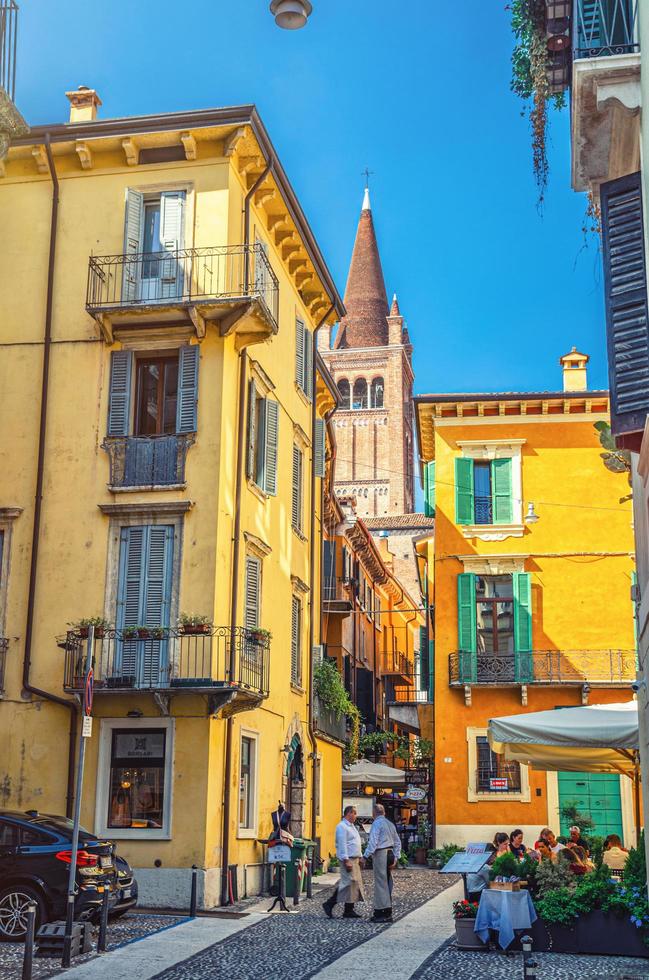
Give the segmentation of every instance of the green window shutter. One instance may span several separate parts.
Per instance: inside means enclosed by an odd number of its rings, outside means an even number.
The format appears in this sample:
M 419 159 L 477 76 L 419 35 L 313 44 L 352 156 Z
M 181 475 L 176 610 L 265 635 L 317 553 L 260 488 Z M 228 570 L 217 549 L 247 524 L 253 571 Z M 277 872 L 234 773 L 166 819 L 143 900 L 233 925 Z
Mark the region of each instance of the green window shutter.
M 458 575 L 457 581 L 458 609 L 458 640 L 459 676 L 462 683 L 476 682 L 477 678 L 476 613 L 476 575 L 472 573 L 463 573 Z
M 256 388 L 254 380 L 250 380 L 249 385 L 248 414 L 248 442 L 247 465 L 247 477 L 251 480 L 255 481 L 256 476 L 255 467 L 255 451 L 257 420 L 256 419 L 256 405 L 257 401 L 256 394 Z
M 512 479 L 512 460 L 507 458 L 499 458 L 491 461 L 492 503 L 494 524 L 511 524 L 513 520 Z
M 278 447 L 279 403 L 272 399 L 265 399 L 264 426 L 265 449 L 264 464 L 264 491 L 270 495 L 277 495 L 277 469 Z
M 316 418 L 315 423 L 315 437 L 314 454 L 315 476 L 323 478 L 325 475 L 326 445 L 325 439 L 326 431 L 324 419 Z
M 531 586 L 531 577 L 529 573 L 513 573 L 514 615 L 515 680 L 521 683 L 529 683 L 533 678 L 532 635 Z
M 181 248 L 183 232 L 184 192 L 179 191 L 161 193 L 161 215 L 160 219 L 161 233 L 161 242 L 166 252 L 175 253 Z M 160 297 L 176 298 L 183 294 L 182 272 L 177 253 L 160 262 L 161 280 Z
M 197 431 L 197 409 L 199 350 L 198 345 L 187 345 L 180 348 L 178 376 L 177 410 L 176 429 L 177 433 L 193 433 Z
M 130 425 L 130 410 L 133 356 L 132 352 L 123 350 L 111 352 L 111 363 L 109 397 L 107 435 L 116 437 L 129 435 Z
M 309 400 L 313 400 L 313 336 L 309 329 L 305 327 L 304 336 L 304 392 Z
M 474 523 L 474 493 L 473 460 L 459 456 L 455 461 L 456 507 L 456 523 L 460 525 L 469 525 Z
M 435 516 L 435 460 L 424 464 L 424 510 L 425 516 L 431 517 Z
M 419 626 L 419 655 L 420 675 L 418 688 L 423 691 L 428 691 L 429 685 L 429 668 L 428 645 L 428 631 L 426 626 Z
M 244 608 L 244 628 L 251 630 L 259 629 L 260 621 L 260 595 L 261 573 L 261 562 L 259 558 L 252 556 L 247 556 L 245 562 L 245 585 Z
M 295 369 L 295 381 L 304 391 L 305 344 L 304 346 L 305 332 L 304 323 L 298 318 L 296 318 L 296 346 Z
M 137 299 L 138 286 L 141 271 L 139 257 L 141 246 L 143 217 L 144 211 L 144 197 L 142 193 L 133 189 L 127 189 L 126 195 L 125 216 L 124 252 L 125 256 L 122 289 L 122 301 Z

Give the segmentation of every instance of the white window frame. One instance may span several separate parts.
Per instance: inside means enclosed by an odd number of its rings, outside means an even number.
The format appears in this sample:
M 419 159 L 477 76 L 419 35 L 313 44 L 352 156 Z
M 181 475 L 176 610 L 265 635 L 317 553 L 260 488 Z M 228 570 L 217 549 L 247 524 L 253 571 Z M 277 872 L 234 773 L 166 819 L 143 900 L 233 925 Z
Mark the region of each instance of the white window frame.
M 251 809 L 253 816 L 253 827 L 244 827 L 239 822 L 239 797 L 237 793 L 237 839 L 256 839 L 258 835 L 258 825 L 259 817 L 258 812 L 259 768 L 260 757 L 259 746 L 259 732 L 245 728 L 241 728 L 239 738 L 239 792 L 240 790 L 242 750 L 242 744 L 243 738 L 250 739 L 253 745 L 251 768 L 251 784 L 250 788 L 251 804 Z
M 490 524 L 456 525 L 465 538 L 477 538 L 487 541 L 500 541 L 510 537 L 522 537 L 525 530 L 523 519 L 522 464 L 522 446 L 526 443 L 525 439 L 501 440 L 457 440 L 456 443 L 461 452 L 462 457 L 478 461 L 487 461 L 503 458 L 512 460 L 512 515 L 513 519 L 511 524 Z
M 476 784 L 476 775 L 478 764 L 477 737 L 488 736 L 488 728 L 467 727 L 466 732 L 468 755 L 468 761 L 467 798 L 469 803 L 490 803 L 514 802 L 531 803 L 531 797 L 529 778 L 529 768 L 520 762 L 521 786 L 520 792 L 495 792 L 491 794 L 479 793 Z
M 94 833 L 103 838 L 125 840 L 172 840 L 175 718 L 148 718 L 101 718 L 97 771 Z M 115 730 L 129 730 L 135 728 L 164 729 L 166 733 L 165 746 L 163 817 L 163 826 L 159 828 L 110 828 L 106 827 L 109 800 L 112 735 Z
M 3 533 L 3 540 L 0 544 L 0 636 L 6 636 L 6 616 L 11 559 L 13 528 L 14 521 L 22 512 L 22 508 L 7 508 L 0 508 L 0 529 Z

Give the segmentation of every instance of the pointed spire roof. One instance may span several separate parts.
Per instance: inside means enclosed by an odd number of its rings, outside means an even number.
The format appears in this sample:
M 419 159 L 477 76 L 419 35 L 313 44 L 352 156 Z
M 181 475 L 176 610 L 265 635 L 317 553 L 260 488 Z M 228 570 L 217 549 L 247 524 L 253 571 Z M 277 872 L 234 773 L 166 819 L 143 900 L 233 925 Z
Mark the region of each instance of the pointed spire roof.
M 388 314 L 388 303 L 370 204 L 369 191 L 366 186 L 349 272 L 344 299 L 347 314 L 340 322 L 335 344 L 336 349 L 381 346 L 388 344 L 388 328 L 386 318 Z
M 395 292 L 393 295 L 392 304 L 390 310 L 390 317 L 400 316 L 400 311 L 397 298 L 397 294 Z

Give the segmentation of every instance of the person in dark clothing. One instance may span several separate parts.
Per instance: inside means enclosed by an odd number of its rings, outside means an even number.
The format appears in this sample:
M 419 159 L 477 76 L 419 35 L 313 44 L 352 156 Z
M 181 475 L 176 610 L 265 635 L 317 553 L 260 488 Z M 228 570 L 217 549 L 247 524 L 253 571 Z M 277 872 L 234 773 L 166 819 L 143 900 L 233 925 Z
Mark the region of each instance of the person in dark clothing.
M 509 846 L 512 853 L 520 860 L 525 856 L 527 849 L 523 842 L 523 831 L 519 829 L 514 829 L 509 836 Z

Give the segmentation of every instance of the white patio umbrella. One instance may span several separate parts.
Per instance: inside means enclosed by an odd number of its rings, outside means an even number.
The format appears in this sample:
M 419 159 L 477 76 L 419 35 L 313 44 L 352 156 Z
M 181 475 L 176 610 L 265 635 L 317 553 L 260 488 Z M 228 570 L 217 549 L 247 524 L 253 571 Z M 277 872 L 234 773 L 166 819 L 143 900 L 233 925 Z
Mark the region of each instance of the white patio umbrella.
M 496 718 L 489 720 L 488 737 L 492 750 L 511 761 L 517 761 L 542 771 L 617 772 L 631 778 L 634 783 L 634 801 L 636 832 L 640 830 L 640 786 L 638 710 L 637 701 L 549 710 Z
M 342 785 L 348 787 L 362 783 L 379 786 L 405 785 L 405 774 L 402 770 L 380 763 L 374 763 L 365 759 L 359 759 L 348 768 L 342 770 Z

